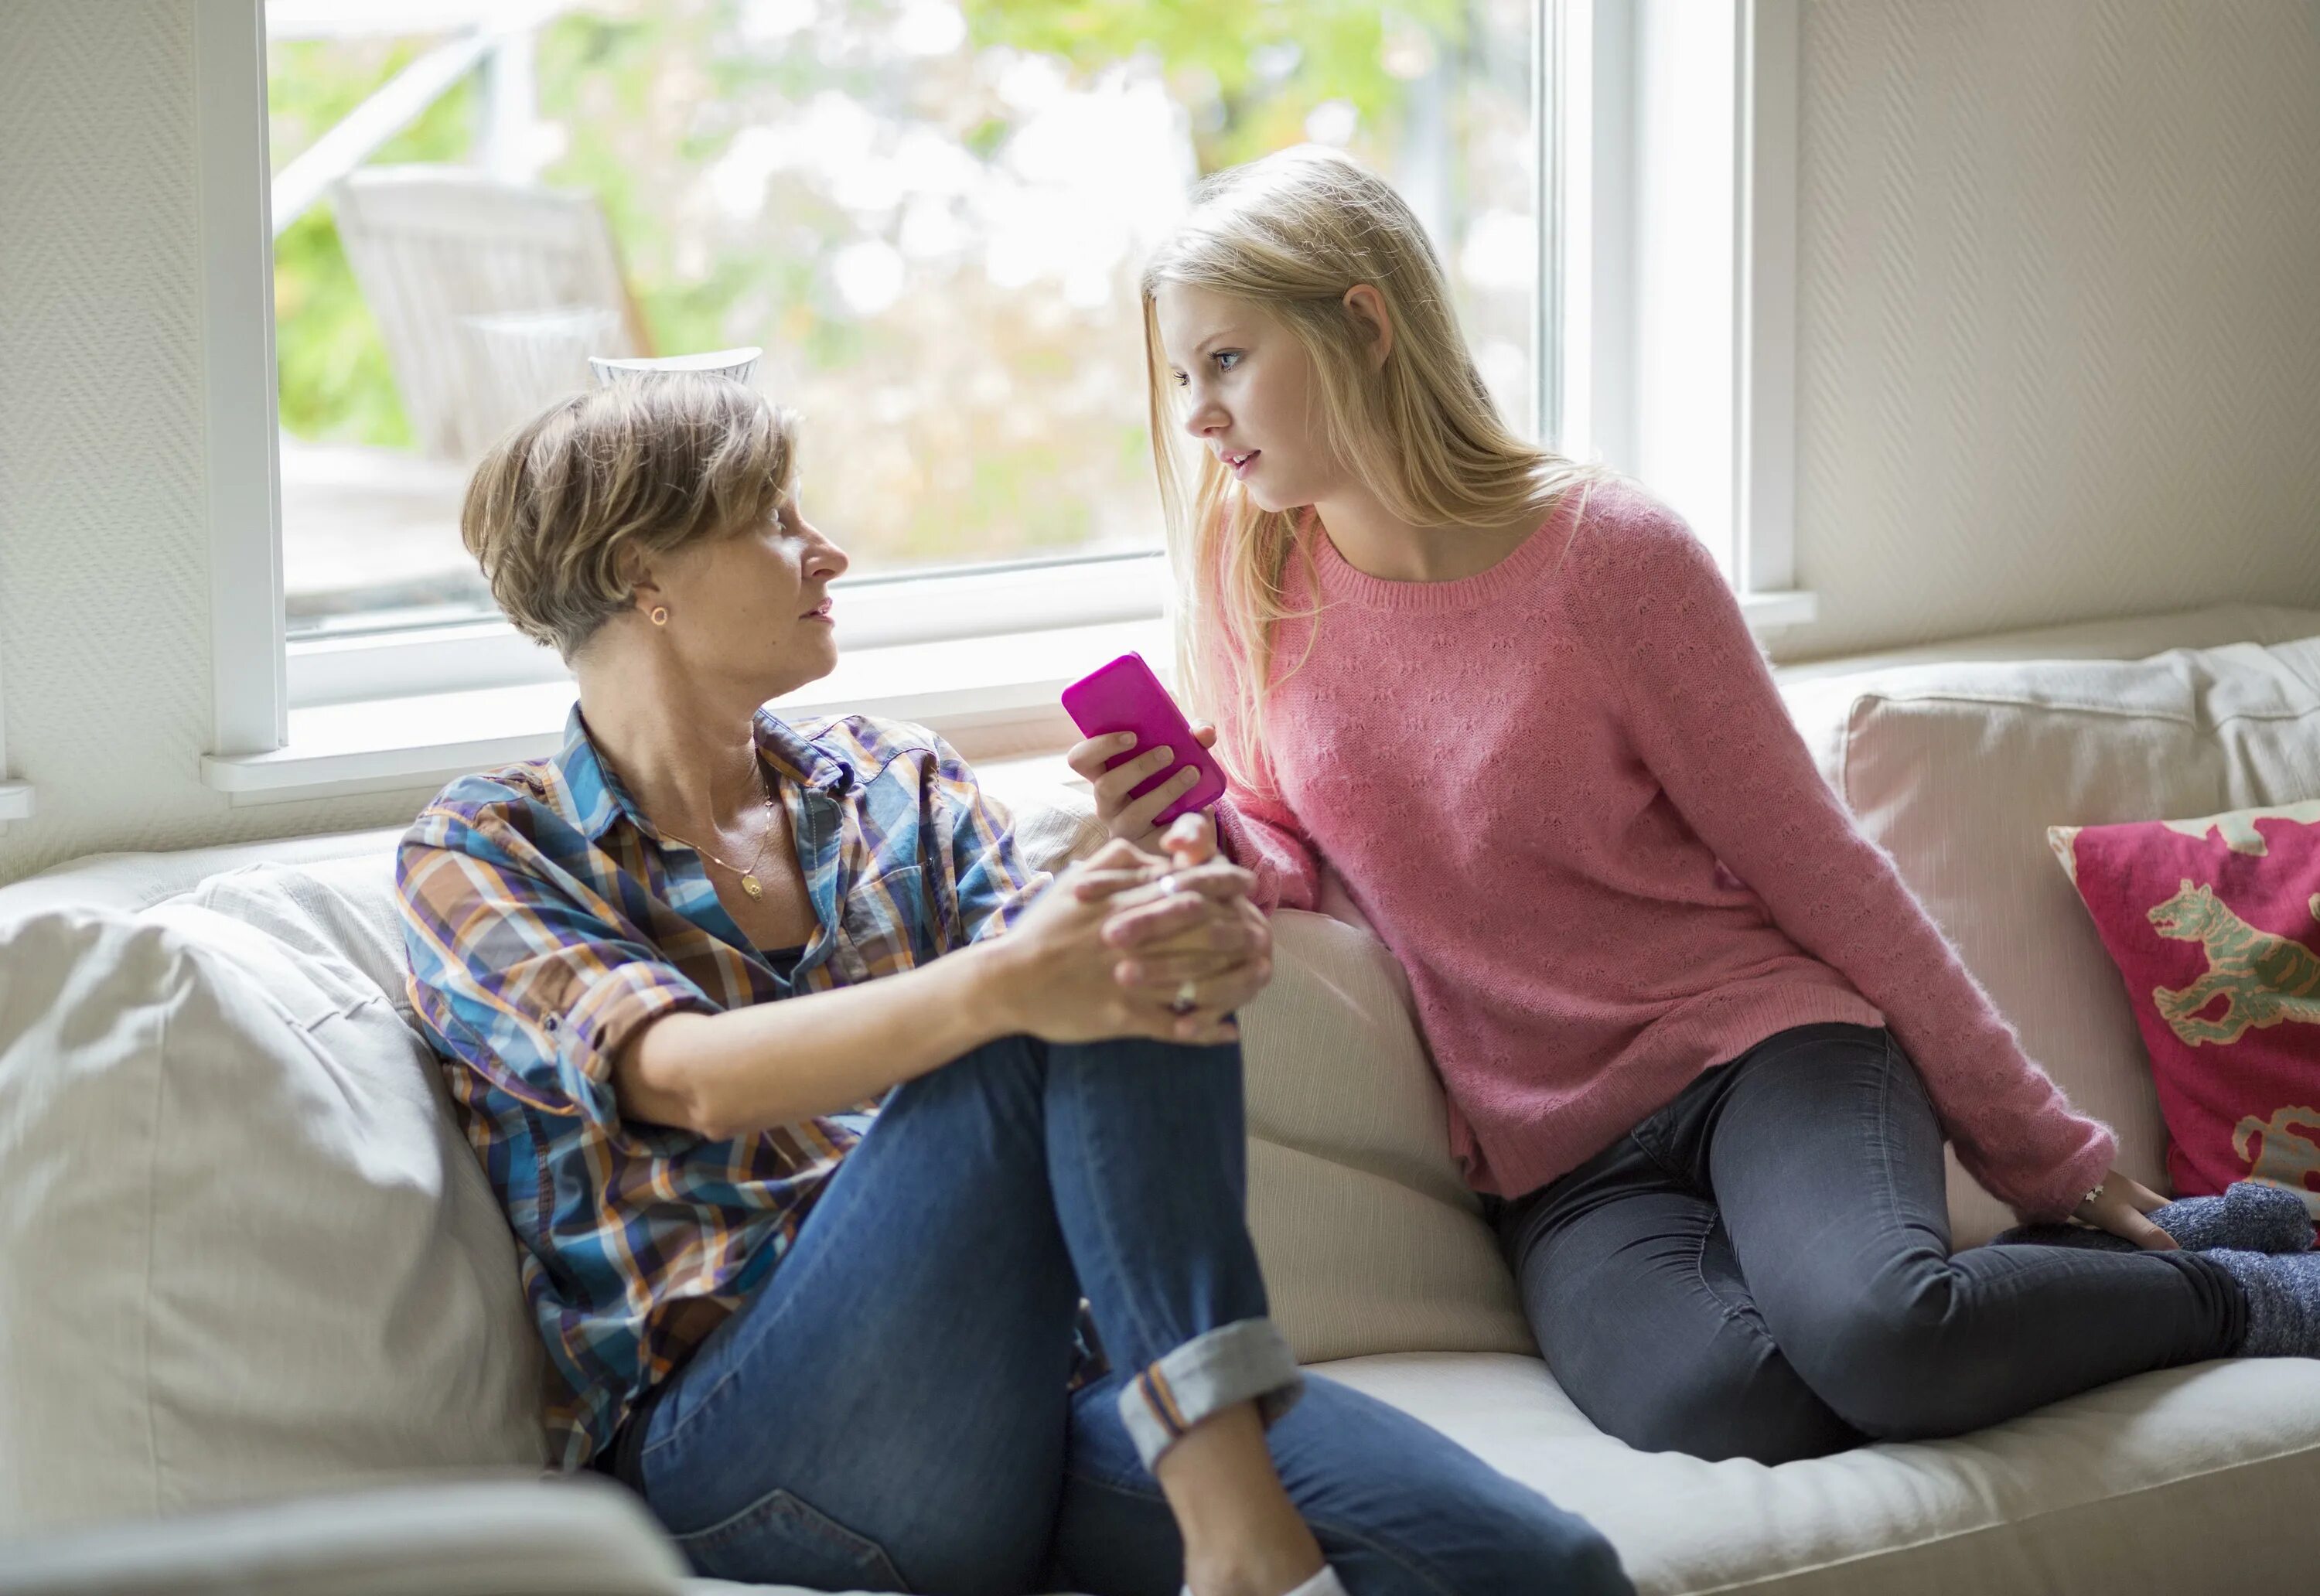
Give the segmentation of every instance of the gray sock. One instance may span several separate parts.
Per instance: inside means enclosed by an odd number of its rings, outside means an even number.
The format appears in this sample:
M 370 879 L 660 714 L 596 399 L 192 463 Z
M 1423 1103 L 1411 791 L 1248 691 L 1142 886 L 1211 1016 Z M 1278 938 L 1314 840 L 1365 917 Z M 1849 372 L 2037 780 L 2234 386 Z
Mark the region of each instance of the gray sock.
M 2252 1252 L 2288 1254 L 2310 1250 L 2314 1246 L 2314 1224 L 2301 1195 L 2287 1188 L 2248 1180 L 2232 1183 L 2222 1196 L 2179 1198 L 2147 1216 L 2183 1247 L 2194 1250 L 2225 1248 Z M 1992 1238 L 1995 1244 L 2063 1246 L 2124 1252 L 2139 1250 L 2133 1241 L 2091 1227 L 2073 1224 L 2039 1224 L 2018 1227 Z
M 2233 1183 L 2220 1197 L 2188 1197 L 2169 1203 L 2148 1216 L 2183 1247 L 2197 1249 L 2217 1248 L 2273 1253 L 2293 1253 L 2311 1250 L 2315 1243 L 2314 1220 L 2301 1194 L 2288 1188 L 2253 1180 Z
M 2273 1254 L 2216 1248 L 2204 1255 L 2224 1266 L 2240 1283 L 2247 1302 L 2246 1332 L 2234 1355 L 2243 1356 L 2320 1356 L 2320 1253 Z

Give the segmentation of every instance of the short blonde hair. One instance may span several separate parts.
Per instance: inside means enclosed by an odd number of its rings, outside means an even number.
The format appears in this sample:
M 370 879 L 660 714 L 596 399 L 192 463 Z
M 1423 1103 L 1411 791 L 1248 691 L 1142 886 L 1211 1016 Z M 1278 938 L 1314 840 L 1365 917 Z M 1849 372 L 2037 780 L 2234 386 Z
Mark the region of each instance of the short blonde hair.
M 516 629 L 571 659 L 607 620 L 630 606 L 635 592 L 621 574 L 623 554 L 663 555 L 764 523 L 789 498 L 795 486 L 797 418 L 739 382 L 712 375 L 666 374 L 575 394 L 555 404 L 496 443 L 477 465 L 467 489 L 460 521 L 464 546 L 477 560 L 498 605 Z
M 1198 287 L 1262 307 L 1282 322 L 1312 360 L 1318 413 L 1329 448 L 1346 469 L 1396 517 L 1424 527 L 1495 527 L 1536 503 L 1588 489 L 1603 473 L 1526 440 L 1503 422 L 1464 343 L 1444 269 L 1417 215 L 1387 182 L 1341 150 L 1305 144 L 1210 176 L 1194 189 L 1192 209 L 1142 274 L 1149 417 L 1165 529 L 1177 582 L 1179 677 L 1196 708 L 1219 721 L 1223 761 L 1250 786 L 1269 789 L 1262 723 L 1264 701 L 1288 673 L 1275 674 L 1272 643 L 1279 622 L 1298 616 L 1287 601 L 1287 561 L 1297 546 L 1297 512 L 1261 511 L 1213 455 L 1183 438 L 1158 326 L 1155 295 L 1169 283 Z M 1372 326 L 1347 309 L 1343 297 L 1357 283 L 1375 288 L 1392 328 L 1391 349 L 1382 367 L 1372 369 Z

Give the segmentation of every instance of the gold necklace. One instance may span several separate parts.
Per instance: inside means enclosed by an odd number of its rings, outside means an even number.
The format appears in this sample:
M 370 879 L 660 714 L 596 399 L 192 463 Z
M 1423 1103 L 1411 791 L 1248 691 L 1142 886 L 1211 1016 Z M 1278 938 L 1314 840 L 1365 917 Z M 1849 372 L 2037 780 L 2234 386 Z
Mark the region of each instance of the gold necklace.
M 753 900 L 761 899 L 763 888 L 754 870 L 763 864 L 766 849 L 775 826 L 771 824 L 761 833 L 751 869 L 744 870 L 699 844 L 663 830 L 663 838 L 689 848 L 739 875 L 740 887 Z M 773 797 L 770 792 L 763 793 L 763 800 L 770 817 L 773 808 Z

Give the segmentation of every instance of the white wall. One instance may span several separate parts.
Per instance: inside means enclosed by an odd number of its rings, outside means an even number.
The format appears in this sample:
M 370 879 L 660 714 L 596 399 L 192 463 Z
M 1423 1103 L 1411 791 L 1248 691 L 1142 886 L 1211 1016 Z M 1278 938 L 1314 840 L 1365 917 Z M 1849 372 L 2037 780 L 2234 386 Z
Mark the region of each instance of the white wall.
M 2320 3 L 2288 0 L 1808 0 L 1801 16 L 1797 581 L 1821 594 L 1823 621 L 1779 639 L 1782 657 L 1799 658 L 2020 625 L 2156 611 L 2233 597 L 2320 604 Z
M 406 820 L 426 793 L 234 810 L 198 780 L 210 725 L 209 577 L 203 465 L 202 358 L 190 6 L 186 0 L 0 0 L 0 675 L 11 774 L 35 784 L 37 814 L 0 834 L 0 881 L 91 849 L 169 848 Z
M 1786 658 L 2039 621 L 2172 608 L 2229 596 L 2320 604 L 2320 7 L 2303 0 L 1850 0 L 1806 7 L 1801 118 L 1799 580 L 1822 593 L 1826 620 L 1780 644 Z M 197 779 L 210 715 L 191 42 L 187 0 L 0 0 L 0 672 L 13 774 L 37 784 L 39 815 L 0 834 L 0 881 L 89 849 L 166 848 L 398 821 L 424 793 L 232 810 Z

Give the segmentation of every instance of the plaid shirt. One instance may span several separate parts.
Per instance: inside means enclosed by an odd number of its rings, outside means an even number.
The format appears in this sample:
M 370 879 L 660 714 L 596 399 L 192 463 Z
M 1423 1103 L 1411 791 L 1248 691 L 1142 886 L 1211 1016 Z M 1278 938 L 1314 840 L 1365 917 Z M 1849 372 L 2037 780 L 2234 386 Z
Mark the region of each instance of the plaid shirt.
M 399 844 L 397 877 L 413 1003 L 440 1056 L 460 1120 L 520 1240 L 521 1283 L 550 1357 L 546 1422 L 560 1467 L 576 1469 L 609 1440 L 632 1404 L 686 1356 L 720 1319 L 766 1281 L 857 1134 L 834 1118 L 813 1119 L 722 1142 L 621 1117 L 611 1082 L 612 1059 L 646 1021 L 675 1009 L 708 1012 L 868 981 L 909 968 L 1005 928 L 1049 879 L 1019 863 L 1006 822 L 947 744 L 919 728 L 856 716 L 789 724 L 761 709 L 755 740 L 784 801 L 820 929 L 786 979 L 769 966 L 722 908 L 694 850 L 662 839 L 599 757 L 576 705 L 558 754 L 454 781 L 424 810 Z

